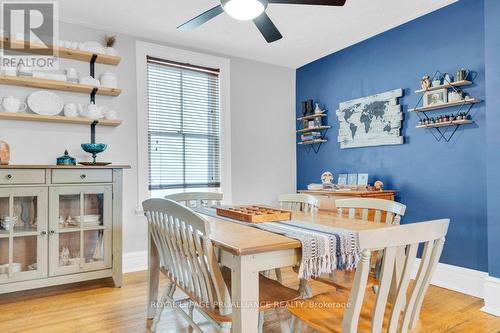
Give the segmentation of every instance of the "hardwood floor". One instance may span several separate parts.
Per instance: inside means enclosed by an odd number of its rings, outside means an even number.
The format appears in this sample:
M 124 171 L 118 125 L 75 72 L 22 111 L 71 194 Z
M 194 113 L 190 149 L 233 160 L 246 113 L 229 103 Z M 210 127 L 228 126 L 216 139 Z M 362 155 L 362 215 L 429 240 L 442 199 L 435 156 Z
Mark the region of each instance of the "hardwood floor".
M 123 288 L 114 288 L 110 280 L 102 280 L 40 290 L 0 295 L 0 333 L 23 332 L 41 332 L 45 333 L 70 332 L 130 332 L 134 333 L 149 332 L 150 322 L 146 321 L 146 272 L 125 274 Z M 431 286 L 422 310 L 422 319 L 414 333 L 441 333 L 445 332 L 490 333 L 500 332 L 500 318 L 494 317 L 479 311 L 482 305 L 482 300 L 436 287 Z M 187 332 L 187 323 L 172 310 L 165 310 L 158 332 Z M 271 314 L 266 317 L 265 332 L 274 333 L 280 332 L 277 318 Z M 289 272 L 286 276 L 286 284 L 296 285 L 295 277 Z M 316 293 L 325 290 L 325 286 L 316 283 L 312 287 Z M 214 332 L 209 324 L 205 324 L 201 327 L 207 332 Z

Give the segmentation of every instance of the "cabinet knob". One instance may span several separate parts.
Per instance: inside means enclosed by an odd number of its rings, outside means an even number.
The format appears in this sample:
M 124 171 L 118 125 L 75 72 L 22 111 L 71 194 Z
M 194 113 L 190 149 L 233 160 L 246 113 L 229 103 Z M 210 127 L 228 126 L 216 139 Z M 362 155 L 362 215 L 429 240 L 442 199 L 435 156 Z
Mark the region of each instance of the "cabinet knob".
M 87 178 L 86 177 L 86 174 L 81 174 L 80 178 L 83 179 Z
M 42 231 L 41 234 L 41 236 L 43 236 L 47 235 L 47 232 L 46 231 Z
M 8 179 L 12 179 L 13 175 L 12 177 L 12 174 L 7 174 L 6 177 Z
M 55 231 L 54 230 L 50 230 L 50 235 L 54 235 L 55 233 Z

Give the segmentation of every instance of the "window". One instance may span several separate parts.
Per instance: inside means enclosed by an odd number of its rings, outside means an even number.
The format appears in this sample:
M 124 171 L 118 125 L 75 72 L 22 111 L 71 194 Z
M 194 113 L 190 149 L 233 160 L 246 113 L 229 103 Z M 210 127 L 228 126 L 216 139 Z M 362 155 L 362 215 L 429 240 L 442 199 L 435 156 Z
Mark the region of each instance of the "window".
M 195 187 L 220 187 L 220 103 L 219 70 L 174 62 L 147 56 L 147 94 L 148 128 L 149 176 L 149 190 Z

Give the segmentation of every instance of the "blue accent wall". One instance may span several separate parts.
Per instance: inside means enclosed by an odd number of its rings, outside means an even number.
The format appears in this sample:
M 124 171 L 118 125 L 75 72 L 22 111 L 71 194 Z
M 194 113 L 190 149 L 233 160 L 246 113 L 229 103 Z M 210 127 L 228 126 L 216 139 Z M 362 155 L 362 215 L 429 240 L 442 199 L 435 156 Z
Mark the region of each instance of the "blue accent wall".
M 487 192 L 488 198 L 487 202 L 488 222 L 488 236 L 489 272 L 491 276 L 500 278 L 500 262 L 499 258 L 500 252 L 500 178 L 498 175 L 500 171 L 500 34 L 500 1 L 496 0 L 485 0 L 485 62 L 486 74 L 487 128 L 486 133 L 487 155 L 487 177 L 488 183 Z
M 311 98 L 318 102 L 328 110 L 328 123 L 334 127 L 328 133 L 328 142 L 322 146 L 318 154 L 309 153 L 302 147 L 297 147 L 297 187 L 302 190 L 310 183 L 318 183 L 323 172 L 328 170 L 337 175 L 341 173 L 369 173 L 370 184 L 379 179 L 384 182 L 385 188 L 398 190 L 397 200 L 409 206 L 402 222 L 406 223 L 441 218 L 451 218 L 451 224 L 441 262 L 484 271 L 488 271 L 488 259 L 486 167 L 486 103 L 479 104 L 471 111 L 475 124 L 461 127 L 449 143 L 437 142 L 428 130 L 415 128 L 418 121 L 417 115 L 406 111 L 417 103 L 420 96 L 412 91 L 419 89 L 421 77 L 426 74 L 431 75 L 437 70 L 454 74 L 457 69 L 465 67 L 478 73 L 474 85 L 465 89 L 472 96 L 485 100 L 485 45 L 484 0 L 462 0 L 456 3 L 311 63 L 297 70 L 296 94 L 297 98 L 297 115 L 300 116 L 300 101 Z M 403 105 L 404 117 L 402 131 L 405 141 L 404 145 L 359 148 L 341 150 L 337 138 L 339 124 L 335 112 L 340 102 L 391 90 L 404 87 L 405 95 L 399 102 Z M 500 110 L 499 106 L 495 132 L 495 140 L 500 140 Z M 495 215 L 500 218 L 500 202 L 496 202 Z M 496 175 L 497 191 L 500 192 L 500 175 Z M 446 114 L 451 110 L 444 110 L 435 114 Z M 500 90 L 496 88 L 496 97 L 500 96 Z

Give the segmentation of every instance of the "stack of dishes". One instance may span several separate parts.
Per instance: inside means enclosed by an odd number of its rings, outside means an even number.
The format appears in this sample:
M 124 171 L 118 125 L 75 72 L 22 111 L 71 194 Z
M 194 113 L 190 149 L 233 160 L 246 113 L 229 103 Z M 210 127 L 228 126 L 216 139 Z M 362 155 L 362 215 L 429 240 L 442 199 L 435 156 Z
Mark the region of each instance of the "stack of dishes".
M 76 223 L 81 223 L 82 227 L 100 226 L 101 215 L 85 215 L 84 214 L 83 219 L 79 216 L 75 216 L 74 219 Z

